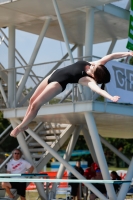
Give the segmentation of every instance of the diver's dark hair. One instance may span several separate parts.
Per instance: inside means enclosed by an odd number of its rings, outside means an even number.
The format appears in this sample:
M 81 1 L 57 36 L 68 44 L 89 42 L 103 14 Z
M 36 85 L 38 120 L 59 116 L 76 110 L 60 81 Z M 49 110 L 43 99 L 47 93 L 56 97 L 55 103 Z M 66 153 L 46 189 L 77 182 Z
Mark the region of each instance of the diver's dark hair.
M 105 83 L 111 82 L 110 81 L 111 78 L 110 73 L 107 68 L 103 65 L 99 65 L 99 67 L 98 65 L 94 73 L 94 75 L 95 80 L 98 84 L 102 84 L 101 89 L 103 89 L 104 91 Z

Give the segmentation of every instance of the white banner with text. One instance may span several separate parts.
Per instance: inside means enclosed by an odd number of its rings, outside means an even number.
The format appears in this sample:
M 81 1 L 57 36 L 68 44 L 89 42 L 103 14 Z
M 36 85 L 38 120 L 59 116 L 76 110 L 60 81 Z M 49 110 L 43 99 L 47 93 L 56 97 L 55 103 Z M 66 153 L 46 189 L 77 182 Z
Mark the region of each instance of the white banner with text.
M 106 88 L 108 93 L 113 96 L 120 96 L 118 103 L 128 103 L 133 104 L 133 66 L 124 63 L 113 61 L 108 61 L 110 62 L 106 63 L 106 66 L 109 71 L 111 75 L 111 79 L 110 83 L 106 84 Z M 109 99 L 108 101 L 110 101 Z

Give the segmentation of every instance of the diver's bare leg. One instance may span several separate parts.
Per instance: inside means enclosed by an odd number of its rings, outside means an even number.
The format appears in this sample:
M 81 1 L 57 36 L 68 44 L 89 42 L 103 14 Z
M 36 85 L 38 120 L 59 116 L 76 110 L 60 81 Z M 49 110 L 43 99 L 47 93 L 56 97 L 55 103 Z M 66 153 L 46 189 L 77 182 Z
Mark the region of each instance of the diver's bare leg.
M 62 88 L 60 84 L 57 82 L 53 82 L 49 84 L 43 89 L 43 90 L 34 101 L 31 98 L 31 103 L 29 111 L 25 117 L 24 118 L 21 124 L 14 129 L 11 133 L 10 135 L 14 137 L 16 137 L 19 132 L 23 131 L 23 127 L 25 127 L 34 119 L 37 114 L 38 111 L 43 104 L 48 102 L 50 100 L 57 95 L 62 92 Z
M 48 79 L 50 78 L 51 74 L 45 78 L 39 85 L 35 91 L 30 99 L 30 102 L 26 112 L 25 116 L 23 120 L 25 119 L 25 118 L 28 114 L 31 108 L 32 103 L 35 101 L 35 100 L 42 92 L 48 84 Z M 23 131 L 27 129 L 28 127 L 28 125 L 24 127 L 21 129 Z

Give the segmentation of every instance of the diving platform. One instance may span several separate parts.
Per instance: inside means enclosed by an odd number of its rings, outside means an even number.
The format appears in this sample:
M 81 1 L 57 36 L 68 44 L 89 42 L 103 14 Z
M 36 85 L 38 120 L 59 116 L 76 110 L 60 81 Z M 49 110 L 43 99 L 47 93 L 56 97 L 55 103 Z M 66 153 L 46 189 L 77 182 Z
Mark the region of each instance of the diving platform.
M 86 14 L 86 10 L 94 8 L 95 15 L 94 20 L 95 27 L 94 30 L 94 39 L 93 43 L 95 44 L 110 41 L 113 39 L 122 39 L 127 38 L 127 34 L 128 26 L 127 20 L 129 20 L 129 11 L 111 4 L 112 2 L 116 2 L 116 0 L 83 0 L 69 0 L 65 1 L 61 0 L 57 0 L 58 5 L 63 22 L 67 31 L 67 36 L 70 44 L 76 44 L 85 45 L 85 40 Z M 17 0 L 10 3 L 6 3 L 0 4 L 0 27 L 8 27 L 14 23 L 16 29 L 20 30 L 34 34 L 40 35 L 41 30 L 44 23 L 47 18 L 51 18 L 51 22 L 45 36 L 49 38 L 56 39 L 54 40 L 64 41 L 60 28 L 55 10 L 53 5 L 52 0 Z
M 117 103 L 102 102 L 94 101 L 83 101 L 81 102 L 69 103 L 65 103 L 50 105 L 46 105 L 42 106 L 42 107 L 38 113 L 37 117 L 35 119 L 36 122 L 44 121 L 44 122 L 65 124 L 80 125 L 86 125 L 86 122 L 84 114 L 86 112 L 91 112 L 93 115 L 97 126 L 98 132 L 101 136 L 105 137 L 116 138 L 127 138 L 125 139 L 133 138 L 133 106 L 131 105 L 125 105 Z M 3 110 L 4 118 L 10 119 L 15 118 L 22 120 L 26 112 L 27 107 L 22 107 L 20 108 Z
M 0 24 L 1 42 L 5 44 L 8 49 L 8 69 L 5 68 L 0 60 L 0 91 L 3 102 L 1 109 L 5 118 L 9 119 L 11 125 L 0 136 L 3 141 L 9 134 L 12 126 L 14 129 L 21 122 L 26 112 L 30 98 L 41 81 L 54 70 L 60 67 L 66 61 L 70 64 L 78 60 L 83 59 L 89 61 L 95 60 L 100 58 L 93 55 L 93 44 L 110 41 L 110 45 L 107 50 L 107 54 L 112 53 L 115 45 L 118 40 L 127 38 L 130 14 L 129 10 L 130 4 L 124 9 L 112 4 L 114 2 L 121 2 L 112 0 L 15 0 L 0 0 Z M 110 176 L 105 156 L 103 150 L 102 143 L 110 149 L 125 162 L 129 166 L 127 175 L 125 181 L 131 181 L 133 174 L 133 159 L 130 160 L 113 146 L 106 141 L 105 137 L 133 139 L 133 108 L 132 104 L 112 103 L 105 101 L 98 101 L 96 97 L 92 98 L 92 93 L 89 88 L 83 87 L 79 85 L 73 85 L 67 95 L 63 93 L 63 97 L 58 104 L 47 104 L 41 107 L 36 117 L 33 121 L 35 125 L 34 128 L 30 126 L 24 133 L 18 134 L 17 139 L 19 143 L 19 148 L 21 148 L 25 158 L 35 166 L 35 173 L 37 173 L 49 162 L 52 157 L 56 158 L 61 163 L 57 175 L 57 179 L 61 179 L 65 169 L 71 172 L 79 179 L 85 179 L 75 169 L 68 164 L 73 150 L 80 134 L 84 136 L 85 140 L 93 159 L 99 165 L 104 180 L 110 180 Z M 45 37 L 65 42 L 67 52 L 59 61 L 48 63 L 43 63 L 44 67 L 48 64 L 48 71 L 43 76 L 38 66 L 37 73 L 33 68 L 38 52 Z M 38 36 L 36 43 L 30 58 L 29 62 L 26 62 L 16 48 L 16 30 L 24 31 Z M 129 187 L 130 183 L 122 185 L 120 192 L 117 195 L 114 190 L 113 184 L 105 184 L 109 200 L 124 200 Z M 42 185 L 38 183 L 37 186 L 41 199 L 50 200 L 55 198 L 56 193 L 57 183 L 54 183 L 52 187 L 52 197 L 47 198 L 46 194 Z M 98 196 L 101 200 L 108 200 L 105 196 L 90 183 L 85 183 L 86 187 Z M 66 141 L 69 141 L 66 149 L 66 153 L 63 158 L 57 152 Z M 27 82 L 32 80 L 33 84 L 30 91 L 25 91 Z M 0 165 L 0 169 L 3 168 L 12 156 L 8 156 L 10 157 Z M 8 38 L 5 34 L 3 29 L 8 27 L 9 33 Z M 77 53 L 77 57 L 75 60 L 72 53 L 76 49 Z M 20 65 L 16 67 L 16 59 Z M 75 46 L 70 48 L 71 43 Z M 53 46 L 50 48 L 58 48 Z M 18 71 L 21 67 L 22 71 Z M 68 98 L 69 94 L 72 97 Z M 2 36 L 5 38 L 3 41 Z M 16 85 L 16 79 L 18 82 Z

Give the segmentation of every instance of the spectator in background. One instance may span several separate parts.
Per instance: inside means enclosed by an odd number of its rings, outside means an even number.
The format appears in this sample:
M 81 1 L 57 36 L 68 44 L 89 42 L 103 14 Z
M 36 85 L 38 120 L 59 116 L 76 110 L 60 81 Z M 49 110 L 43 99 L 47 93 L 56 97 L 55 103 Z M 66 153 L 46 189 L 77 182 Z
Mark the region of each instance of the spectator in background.
M 92 163 L 91 166 L 86 169 L 85 168 L 84 175 L 86 178 L 87 179 L 93 179 L 91 178 L 95 177 L 96 173 L 96 169 L 100 168 L 99 167 L 96 163 Z
M 121 180 L 121 178 L 116 171 L 112 171 L 110 175 L 111 175 L 112 180 Z M 115 191 L 117 194 L 120 188 L 121 184 L 113 184 L 114 186 Z
M 95 183 L 93 184 L 103 195 L 107 196 L 107 192 L 105 186 L 105 184 L 99 184 Z M 92 180 L 103 180 L 102 174 L 100 169 L 98 169 L 100 168 L 96 169 L 96 173 L 95 177 L 92 178 Z M 97 197 L 91 190 L 90 196 L 90 200 L 95 200 Z
M 84 172 L 84 176 L 85 176 L 87 180 L 89 180 L 95 177 L 96 175 L 96 170 L 100 167 L 96 164 L 98 163 L 93 162 L 95 163 L 92 163 L 90 167 L 86 168 Z M 84 190 L 84 195 L 86 198 L 87 200 L 88 194 L 88 189 L 85 185 Z
M 30 163 L 25 160 L 21 158 L 22 154 L 22 153 L 19 149 L 15 149 L 12 153 L 13 158 L 7 165 L 7 173 L 15 174 L 32 173 L 34 169 L 34 168 Z M 14 198 L 14 196 L 11 192 L 10 189 L 12 189 L 12 188 L 17 190 L 17 194 L 19 195 L 21 200 L 26 200 L 25 196 L 26 184 L 25 182 L 3 182 L 1 187 L 5 189 L 7 193 L 10 198 Z M 22 177 L 16 177 L 20 179 Z
M 78 200 L 80 199 L 79 194 L 79 183 L 70 183 L 68 184 L 72 187 L 71 194 L 73 196 L 73 200 L 76 200 L 76 196 Z M 80 161 L 78 161 L 77 160 L 76 165 L 74 168 L 82 175 L 84 175 L 84 170 L 82 169 Z M 70 178 L 71 179 L 78 179 L 71 173 L 69 174 Z

